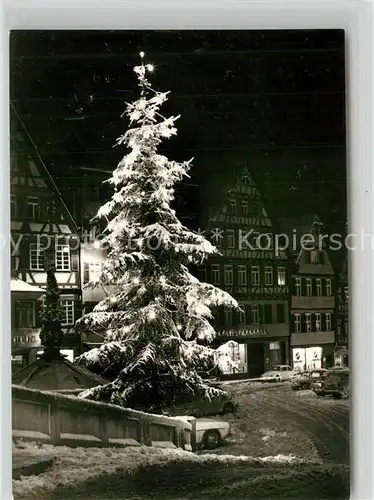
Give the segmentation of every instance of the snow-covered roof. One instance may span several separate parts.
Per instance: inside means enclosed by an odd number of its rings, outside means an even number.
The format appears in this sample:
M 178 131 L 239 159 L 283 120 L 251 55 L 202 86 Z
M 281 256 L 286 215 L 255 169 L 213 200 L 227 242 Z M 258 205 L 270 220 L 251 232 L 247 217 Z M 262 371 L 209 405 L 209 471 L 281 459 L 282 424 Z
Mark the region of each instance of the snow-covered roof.
M 44 290 L 38 287 L 29 284 L 21 280 L 16 278 L 11 280 L 11 292 L 26 292 L 40 294 L 40 295 L 44 293 Z

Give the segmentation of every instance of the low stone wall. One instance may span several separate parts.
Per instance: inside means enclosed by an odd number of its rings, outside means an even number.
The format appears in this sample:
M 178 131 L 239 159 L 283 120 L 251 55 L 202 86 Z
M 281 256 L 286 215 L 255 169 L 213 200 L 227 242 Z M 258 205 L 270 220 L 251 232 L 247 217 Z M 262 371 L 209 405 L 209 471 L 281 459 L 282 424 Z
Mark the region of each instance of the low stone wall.
M 41 391 L 13 385 L 12 390 L 12 433 L 14 438 L 18 438 L 50 443 L 55 445 L 108 447 L 113 446 L 134 446 L 139 445 L 180 447 L 190 450 L 192 425 L 166 416 L 154 415 L 109 404 L 80 399 L 74 396 L 45 391 Z

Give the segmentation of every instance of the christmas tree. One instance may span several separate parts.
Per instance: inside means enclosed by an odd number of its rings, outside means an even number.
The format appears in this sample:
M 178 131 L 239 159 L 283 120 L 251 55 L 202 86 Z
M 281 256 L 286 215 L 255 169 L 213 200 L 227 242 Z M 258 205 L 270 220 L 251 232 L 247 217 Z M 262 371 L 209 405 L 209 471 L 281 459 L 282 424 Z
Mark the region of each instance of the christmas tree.
M 97 304 L 92 313 L 86 314 L 77 323 L 78 329 L 105 332 L 105 341 L 102 346 L 81 355 L 76 361 L 92 370 L 112 377 L 111 383 L 82 392 L 81 397 L 113 403 L 156 412 L 191 395 L 210 398 L 220 395 L 221 391 L 206 384 L 196 371 L 206 362 L 207 367 L 213 358 L 214 350 L 206 346 L 215 338 L 215 331 L 210 322 L 212 316 L 211 309 L 218 306 L 237 307 L 237 302 L 227 293 L 207 283 L 202 283 L 189 272 L 189 266 L 202 264 L 209 256 L 220 253 L 202 235 L 192 232 L 182 225 L 171 206 L 174 196 L 174 185 L 188 175 L 192 160 L 181 163 L 173 161 L 158 153 L 158 147 L 162 141 L 176 135 L 175 123 L 179 116 L 165 117 L 160 114 L 160 107 L 167 101 L 169 92 L 163 93 L 152 88 L 147 76 L 154 70 L 153 65 L 143 63 L 145 54 L 141 53 L 142 63 L 134 68 L 140 89 L 140 98 L 127 106 L 126 113 L 129 119 L 129 128 L 117 141 L 117 145 L 125 145 L 128 151 L 108 181 L 114 187 L 114 195 L 99 211 L 97 217 L 106 221 L 106 232 L 101 244 L 108 254 L 99 278 L 93 286 L 115 284 L 115 292 Z

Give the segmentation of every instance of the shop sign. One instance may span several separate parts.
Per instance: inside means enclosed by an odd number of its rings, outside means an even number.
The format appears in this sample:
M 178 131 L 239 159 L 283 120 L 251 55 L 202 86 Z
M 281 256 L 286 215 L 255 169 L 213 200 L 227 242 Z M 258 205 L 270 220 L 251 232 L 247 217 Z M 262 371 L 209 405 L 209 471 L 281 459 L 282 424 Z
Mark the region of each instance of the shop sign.
M 263 336 L 267 336 L 268 334 L 268 330 L 266 329 L 231 329 L 227 330 L 223 330 L 218 332 L 219 337 L 246 337 Z
M 33 348 L 41 345 L 40 338 L 40 329 L 25 329 L 23 330 L 18 330 L 16 335 L 14 335 L 12 339 L 12 343 L 14 348 L 21 347 Z

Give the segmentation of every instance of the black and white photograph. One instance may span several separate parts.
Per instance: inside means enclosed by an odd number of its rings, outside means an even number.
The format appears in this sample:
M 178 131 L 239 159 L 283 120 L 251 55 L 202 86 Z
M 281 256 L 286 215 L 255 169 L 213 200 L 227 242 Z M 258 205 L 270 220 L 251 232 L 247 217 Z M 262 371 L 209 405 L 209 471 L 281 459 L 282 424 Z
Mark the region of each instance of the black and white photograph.
M 12 457 L 13 496 L 15 500 L 212 500 L 247 499 L 342 500 L 350 498 L 350 384 L 349 254 L 363 242 L 349 232 L 347 203 L 346 32 L 338 29 L 290 30 L 95 30 L 13 30 L 10 34 L 10 106 Z

